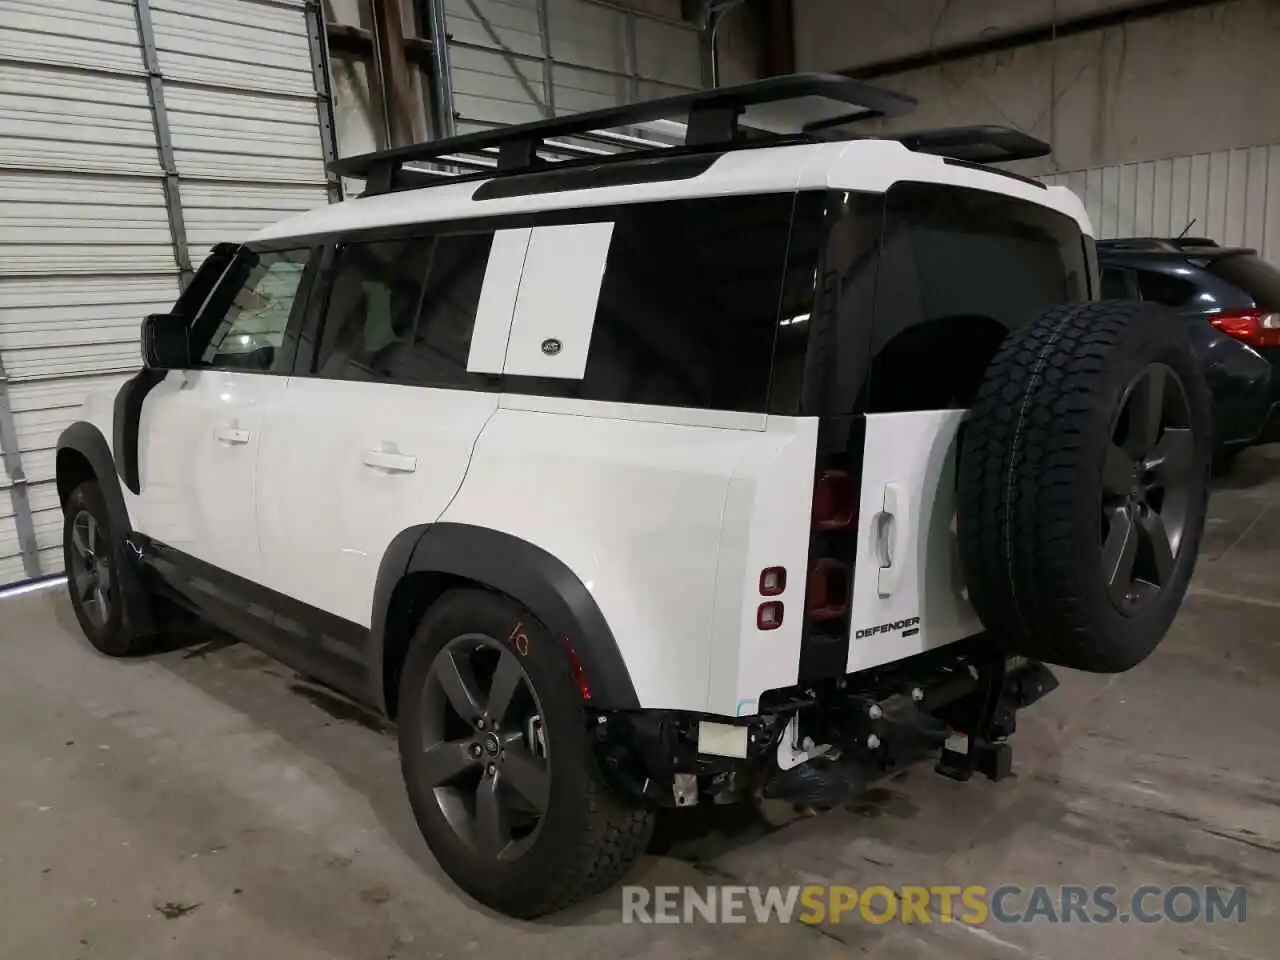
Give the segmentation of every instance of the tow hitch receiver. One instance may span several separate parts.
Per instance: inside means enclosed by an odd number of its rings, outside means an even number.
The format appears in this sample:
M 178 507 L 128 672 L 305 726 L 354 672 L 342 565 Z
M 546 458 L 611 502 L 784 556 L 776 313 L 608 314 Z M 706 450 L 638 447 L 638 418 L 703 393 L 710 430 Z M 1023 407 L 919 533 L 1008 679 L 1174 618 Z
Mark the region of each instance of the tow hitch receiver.
M 844 802 L 897 769 L 932 756 L 937 757 L 936 772 L 958 780 L 969 780 L 975 771 L 997 781 L 1012 775 L 1012 751 L 1007 739 L 1014 733 L 1016 712 L 1057 687 L 1056 677 L 1041 663 L 995 654 L 969 660 L 962 667 L 889 693 L 849 692 L 796 713 L 778 739 L 776 763 L 764 786 L 764 795 L 823 810 Z

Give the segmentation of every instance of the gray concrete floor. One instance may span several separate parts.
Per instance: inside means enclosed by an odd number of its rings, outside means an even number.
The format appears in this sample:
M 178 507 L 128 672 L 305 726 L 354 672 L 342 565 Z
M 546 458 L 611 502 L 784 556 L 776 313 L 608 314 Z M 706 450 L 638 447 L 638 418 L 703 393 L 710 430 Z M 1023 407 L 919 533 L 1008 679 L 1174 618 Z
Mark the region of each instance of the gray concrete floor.
M 60 590 L 10 599 L 0 604 L 0 958 L 274 958 L 526 958 L 831 957 L 919 958 L 1276 957 L 1280 931 L 1280 626 L 1280 450 L 1247 453 L 1233 475 L 1220 481 L 1195 586 L 1168 640 L 1145 665 L 1119 678 L 1064 674 L 1062 689 L 1022 717 L 1012 782 L 956 784 L 917 767 L 846 808 L 776 829 L 725 811 L 683 834 L 666 854 L 646 857 L 630 880 L 642 884 L 774 883 L 905 884 L 1113 884 L 1127 891 L 1141 883 L 1247 885 L 1247 922 L 1191 925 L 872 926 L 855 917 L 823 930 L 798 924 L 623 926 L 617 891 L 544 923 L 516 923 L 476 907 L 443 878 L 416 832 L 400 783 L 393 739 L 346 706 L 246 647 L 216 640 L 140 662 L 113 662 L 93 654 L 80 637 Z

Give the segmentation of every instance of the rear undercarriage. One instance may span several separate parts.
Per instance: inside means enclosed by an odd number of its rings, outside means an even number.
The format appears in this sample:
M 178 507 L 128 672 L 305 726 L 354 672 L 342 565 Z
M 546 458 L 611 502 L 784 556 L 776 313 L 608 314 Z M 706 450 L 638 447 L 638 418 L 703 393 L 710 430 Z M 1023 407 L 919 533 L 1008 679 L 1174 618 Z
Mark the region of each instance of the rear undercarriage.
M 774 691 L 763 697 L 759 715 L 735 719 L 662 711 L 596 714 L 595 735 L 603 767 L 623 790 L 653 805 L 673 807 L 767 799 L 788 801 L 799 807 L 824 809 L 836 806 L 909 764 L 933 758 L 939 774 L 965 781 L 976 772 L 998 781 L 1011 773 L 1012 754 L 1009 739 L 1015 731 L 1017 711 L 1034 703 L 1058 685 L 1053 673 L 1042 663 L 1007 654 L 985 635 L 893 664 L 829 681 Z

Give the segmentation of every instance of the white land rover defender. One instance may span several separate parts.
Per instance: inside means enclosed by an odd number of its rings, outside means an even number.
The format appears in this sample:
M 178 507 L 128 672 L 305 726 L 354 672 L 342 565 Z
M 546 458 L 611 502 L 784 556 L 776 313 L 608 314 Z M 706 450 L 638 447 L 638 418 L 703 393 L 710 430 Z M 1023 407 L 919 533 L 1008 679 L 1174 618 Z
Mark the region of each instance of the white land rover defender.
M 396 720 L 407 789 L 425 840 L 447 873 L 472 896 L 510 915 L 538 916 L 608 887 L 646 847 L 656 808 L 772 797 L 827 808 L 897 766 L 932 754 L 942 774 L 1007 776 L 1015 713 L 1056 686 L 1046 663 L 1095 672 L 1123 671 L 1142 661 L 1163 637 L 1185 594 L 1204 526 L 1211 444 L 1206 385 L 1180 326 L 1146 304 L 1098 301 L 1091 224 L 1074 194 L 984 165 L 1043 152 L 1040 141 L 995 128 L 930 131 L 892 139 L 850 136 L 850 123 L 909 111 L 913 100 L 842 78 L 803 74 L 338 160 L 334 171 L 367 180 L 365 196 L 293 217 L 243 243 L 217 246 L 168 312 L 143 322 L 144 367 L 114 394 L 93 396 L 57 444 L 71 600 L 89 641 L 111 656 L 146 652 L 163 632 L 166 612 L 182 606 Z M 661 122 L 684 138 L 664 145 L 636 136 Z

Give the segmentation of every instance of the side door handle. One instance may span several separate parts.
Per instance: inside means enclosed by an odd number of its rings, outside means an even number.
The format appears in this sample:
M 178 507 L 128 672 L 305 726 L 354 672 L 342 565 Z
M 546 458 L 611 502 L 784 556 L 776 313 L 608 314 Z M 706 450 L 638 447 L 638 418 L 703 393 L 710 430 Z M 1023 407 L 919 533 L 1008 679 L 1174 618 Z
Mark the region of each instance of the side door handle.
M 417 468 L 417 460 L 415 456 L 391 452 L 383 450 L 365 450 L 362 461 L 369 467 L 395 473 L 414 473 Z
M 220 425 L 215 430 L 215 436 L 218 441 L 226 445 L 243 445 L 250 443 L 251 435 L 250 431 L 226 425 Z

